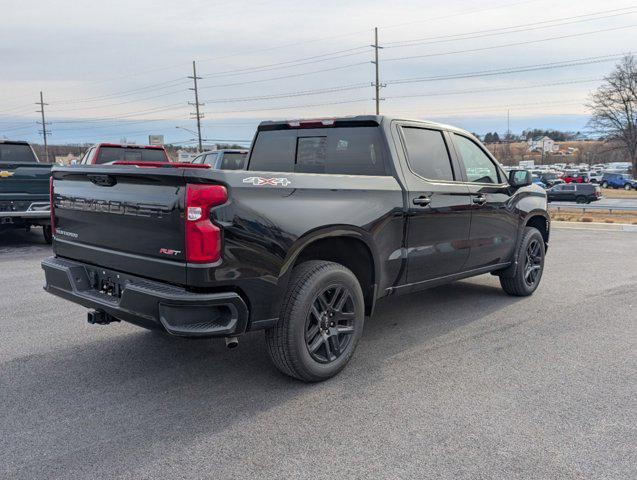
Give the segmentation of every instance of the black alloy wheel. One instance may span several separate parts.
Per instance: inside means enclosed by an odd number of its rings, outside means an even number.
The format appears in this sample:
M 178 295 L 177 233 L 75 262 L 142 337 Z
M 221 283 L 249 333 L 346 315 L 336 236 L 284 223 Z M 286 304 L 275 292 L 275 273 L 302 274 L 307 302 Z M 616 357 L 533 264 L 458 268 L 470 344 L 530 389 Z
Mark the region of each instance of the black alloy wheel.
M 306 320 L 305 333 L 305 342 L 311 357 L 316 361 L 323 364 L 330 363 L 338 359 L 347 348 L 353 337 L 355 330 L 354 322 L 356 315 L 352 295 L 347 286 L 340 284 L 330 286 L 319 293 L 313 300 Z
M 527 246 L 524 269 L 524 282 L 530 287 L 534 287 L 541 273 L 543 254 L 540 243 L 537 239 L 532 239 Z

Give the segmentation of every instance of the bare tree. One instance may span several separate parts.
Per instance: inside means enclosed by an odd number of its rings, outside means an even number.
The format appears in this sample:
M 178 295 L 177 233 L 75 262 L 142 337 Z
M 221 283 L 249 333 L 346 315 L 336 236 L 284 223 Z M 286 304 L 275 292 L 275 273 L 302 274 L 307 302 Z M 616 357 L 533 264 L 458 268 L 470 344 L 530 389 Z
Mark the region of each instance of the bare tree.
M 619 146 L 627 152 L 632 165 L 633 174 L 637 175 L 637 62 L 632 54 L 624 57 L 609 76 L 605 77 L 604 82 L 591 96 L 587 106 L 593 113 L 588 125 L 592 131 L 602 136 L 605 141 Z

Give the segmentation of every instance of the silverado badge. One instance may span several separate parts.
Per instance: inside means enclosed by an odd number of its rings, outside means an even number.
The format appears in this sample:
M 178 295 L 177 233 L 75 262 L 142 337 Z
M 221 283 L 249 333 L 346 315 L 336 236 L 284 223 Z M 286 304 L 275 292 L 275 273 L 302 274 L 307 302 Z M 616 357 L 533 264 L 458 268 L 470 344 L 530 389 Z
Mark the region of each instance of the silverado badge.
M 5 171 L 7 170 L 3 170 L 1 171 L 0 172 L 0 178 L 7 178 L 13 176 L 14 174 L 13 172 Z

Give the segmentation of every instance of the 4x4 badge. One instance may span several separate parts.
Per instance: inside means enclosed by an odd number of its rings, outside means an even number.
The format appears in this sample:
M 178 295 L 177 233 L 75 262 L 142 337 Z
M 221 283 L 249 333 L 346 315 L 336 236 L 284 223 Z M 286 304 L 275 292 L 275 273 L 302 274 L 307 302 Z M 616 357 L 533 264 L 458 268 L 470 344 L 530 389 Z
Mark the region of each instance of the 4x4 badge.
M 290 180 L 284 177 L 277 178 L 255 177 L 250 177 L 243 179 L 243 183 L 250 183 L 256 186 L 262 186 L 266 185 L 275 186 L 280 185 L 284 187 L 288 186 L 292 182 Z

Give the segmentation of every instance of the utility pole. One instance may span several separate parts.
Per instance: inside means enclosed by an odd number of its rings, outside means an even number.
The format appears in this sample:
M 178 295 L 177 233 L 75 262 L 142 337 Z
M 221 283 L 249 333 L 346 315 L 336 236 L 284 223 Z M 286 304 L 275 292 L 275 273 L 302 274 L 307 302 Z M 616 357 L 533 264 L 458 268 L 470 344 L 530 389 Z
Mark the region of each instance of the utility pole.
M 43 135 L 43 139 L 46 161 L 48 163 L 50 163 L 48 147 L 47 136 L 51 134 L 51 132 L 47 130 L 47 123 L 45 120 L 45 113 L 44 106 L 49 105 L 43 102 L 43 94 L 40 90 L 40 101 L 35 104 L 40 106 L 40 110 L 36 111 L 36 113 L 41 113 L 41 122 L 35 122 L 42 125 L 42 130 L 38 131 Z
M 378 39 L 378 29 L 376 26 L 374 29 L 374 44 L 370 46 L 374 47 L 374 61 L 371 62 L 375 65 L 375 82 L 371 84 L 375 89 L 375 109 L 376 115 L 380 115 L 380 101 L 383 100 L 380 96 L 380 89 L 386 85 L 381 85 L 379 75 L 379 49 L 382 49 L 384 47 L 379 46 Z
M 187 77 L 194 80 L 194 88 L 190 88 L 190 90 L 193 90 L 195 95 L 195 103 L 188 102 L 189 105 L 195 105 L 195 113 L 190 114 L 195 116 L 197 122 L 198 144 L 198 153 L 202 152 L 203 148 L 202 146 L 201 125 L 201 119 L 203 118 L 203 114 L 200 111 L 200 106 L 205 105 L 199 102 L 197 80 L 203 78 L 197 76 L 196 69 L 196 63 L 193 59 L 192 66 L 193 64 L 193 76 Z
M 510 109 L 507 109 L 507 139 L 509 140 L 511 139 L 510 120 Z

